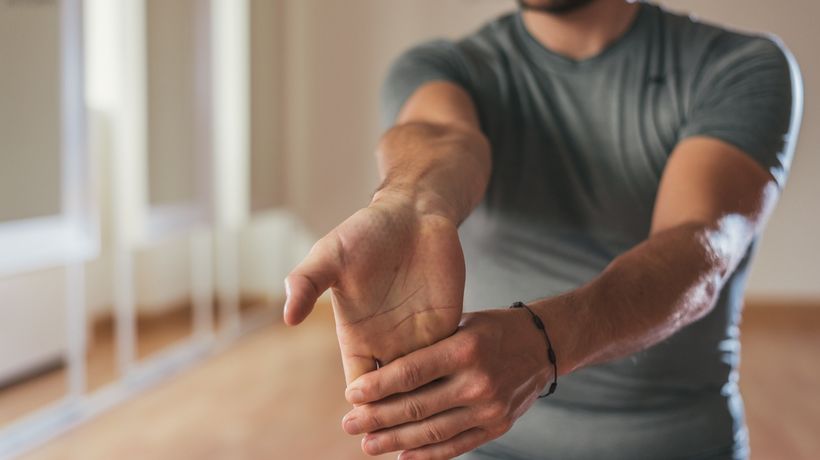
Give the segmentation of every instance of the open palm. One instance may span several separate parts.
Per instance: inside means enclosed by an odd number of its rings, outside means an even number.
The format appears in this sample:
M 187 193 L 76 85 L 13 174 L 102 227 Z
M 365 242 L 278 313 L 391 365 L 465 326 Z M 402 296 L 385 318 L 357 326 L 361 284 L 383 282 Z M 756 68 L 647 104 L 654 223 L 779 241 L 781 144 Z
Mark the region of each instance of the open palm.
M 461 317 L 465 276 L 464 260 L 455 225 L 449 219 L 433 214 L 419 213 L 414 207 L 398 203 L 376 203 L 357 212 L 317 243 L 306 258 L 287 278 L 288 298 L 285 320 L 289 325 L 298 324 L 309 314 L 318 296 L 330 287 L 337 332 L 347 382 L 397 358 L 449 336 L 457 329 Z

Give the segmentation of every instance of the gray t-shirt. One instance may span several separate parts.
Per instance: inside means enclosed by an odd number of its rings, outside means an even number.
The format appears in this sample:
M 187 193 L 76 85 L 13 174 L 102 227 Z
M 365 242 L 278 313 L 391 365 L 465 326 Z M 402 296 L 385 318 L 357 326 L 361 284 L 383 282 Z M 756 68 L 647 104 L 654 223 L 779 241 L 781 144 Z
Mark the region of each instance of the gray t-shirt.
M 492 178 L 484 200 L 460 228 L 467 263 L 466 310 L 504 307 L 516 300 L 531 300 L 570 291 L 598 275 L 614 258 L 647 238 L 657 191 L 668 156 L 682 139 L 693 136 L 712 136 L 739 147 L 774 176 L 782 187 L 790 164 L 800 116 L 800 76 L 791 56 L 776 40 L 729 31 L 668 12 L 652 4 L 642 4 L 630 30 L 594 58 L 575 61 L 549 51 L 529 34 L 518 12 L 501 17 L 461 40 L 427 42 L 404 53 L 391 68 L 383 93 L 383 120 L 390 125 L 409 96 L 424 83 L 437 80 L 451 81 L 465 88 L 477 106 L 482 129 L 492 144 Z M 739 358 L 739 323 L 743 292 L 752 249 L 726 284 L 713 311 L 660 344 L 624 359 L 584 369 L 562 378 L 557 393 L 536 403 L 505 436 L 469 454 L 467 458 L 556 459 L 603 459 L 744 458 L 748 449 L 736 371 Z

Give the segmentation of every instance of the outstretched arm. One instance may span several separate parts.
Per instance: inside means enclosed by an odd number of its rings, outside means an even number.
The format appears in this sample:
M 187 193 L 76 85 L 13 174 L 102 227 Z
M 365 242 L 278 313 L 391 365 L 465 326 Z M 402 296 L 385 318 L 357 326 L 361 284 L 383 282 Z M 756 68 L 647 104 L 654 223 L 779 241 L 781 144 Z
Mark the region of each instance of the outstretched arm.
M 374 198 L 393 193 L 404 195 L 413 203 L 420 212 L 438 214 L 456 223 L 460 223 L 481 200 L 488 182 L 491 168 L 490 149 L 487 140 L 481 132 L 475 108 L 468 94 L 460 87 L 450 82 L 433 82 L 421 87 L 406 103 L 399 114 L 396 125 L 385 134 L 379 146 L 377 153 L 380 174 L 383 181 Z
M 544 320 L 559 358 L 559 373 L 567 373 L 587 365 L 623 357 L 657 343 L 711 311 L 726 280 L 748 250 L 748 246 L 763 225 L 779 194 L 774 178 L 746 154 L 727 143 L 700 136 L 683 141 L 672 154 L 663 175 L 653 219 L 651 234 L 646 241 L 615 259 L 603 273 L 588 284 L 568 294 L 531 303 L 533 310 Z M 504 434 L 531 405 L 553 375 L 542 339 L 526 311 L 504 309 L 467 314 L 459 331 L 450 338 L 401 358 L 377 371 L 363 376 L 348 386 L 347 399 L 358 406 L 344 418 L 344 429 L 352 434 L 367 433 L 363 447 L 370 455 L 403 449 L 402 459 L 420 458 L 434 459 L 454 457 Z
M 670 158 L 659 189 L 649 238 L 613 261 L 607 269 L 591 283 L 565 297 L 536 302 L 534 307 L 545 319 L 556 323 L 555 334 L 564 355 L 559 372 L 566 373 L 578 368 L 623 357 L 656 344 L 711 311 L 726 281 L 746 254 L 751 242 L 761 230 L 779 195 L 779 189 L 773 177 L 746 154 L 735 147 L 713 138 L 693 137 L 681 143 Z M 563 324 L 577 324 L 590 334 L 568 334 Z
M 319 241 L 286 279 L 287 297 L 284 316 L 287 324 L 298 325 L 310 312 L 319 296 L 330 288 L 343 362 L 348 382 L 376 367 L 450 335 L 456 330 L 461 316 L 465 273 L 464 262 L 456 228 L 480 200 L 489 178 L 490 156 L 488 143 L 480 131 L 474 106 L 466 92 L 458 86 L 448 82 L 431 82 L 420 87 L 406 103 L 395 126 L 385 134 L 378 148 L 379 164 L 383 182 L 369 206 L 356 213 Z

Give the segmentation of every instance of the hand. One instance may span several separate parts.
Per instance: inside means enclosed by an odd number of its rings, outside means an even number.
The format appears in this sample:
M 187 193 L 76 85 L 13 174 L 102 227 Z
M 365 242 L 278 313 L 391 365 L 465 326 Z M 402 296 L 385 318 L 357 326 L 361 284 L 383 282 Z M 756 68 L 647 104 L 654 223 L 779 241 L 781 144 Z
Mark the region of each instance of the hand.
M 315 244 L 308 256 L 286 279 L 288 295 L 284 313 L 286 324 L 299 324 L 311 311 L 319 295 L 331 287 L 333 309 L 347 383 L 365 373 L 408 353 L 436 342 L 454 333 L 461 317 L 465 276 L 464 260 L 455 224 L 447 218 L 418 206 L 405 195 L 381 191 L 370 206 L 359 211 Z
M 469 451 L 507 432 L 515 421 L 530 407 L 552 377 L 552 368 L 549 364 L 544 340 L 534 326 L 528 312 L 519 309 L 487 311 L 465 315 L 460 328 L 456 334 L 429 347 L 416 351 L 358 379 L 348 386 L 346 396 L 349 402 L 358 405 L 343 418 L 343 429 L 350 434 L 367 434 L 362 441 L 363 450 L 371 455 L 404 450 L 399 459 L 448 459 Z

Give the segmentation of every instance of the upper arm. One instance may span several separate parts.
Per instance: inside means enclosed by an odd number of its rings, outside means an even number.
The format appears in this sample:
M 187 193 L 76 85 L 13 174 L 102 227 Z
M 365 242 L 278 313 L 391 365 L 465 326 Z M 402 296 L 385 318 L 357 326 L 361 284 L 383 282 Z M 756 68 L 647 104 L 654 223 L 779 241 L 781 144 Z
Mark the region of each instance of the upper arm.
M 785 183 L 792 159 L 802 113 L 802 81 L 798 67 L 792 55 L 777 38 L 750 37 L 727 33 L 713 41 L 701 63 L 686 97 L 686 116 L 679 132 L 679 139 L 684 140 L 693 137 L 708 137 L 720 140 L 737 148 L 769 172 L 782 188 Z
M 738 217 L 748 224 L 742 237 L 749 239 L 757 232 L 775 203 L 780 191 L 774 178 L 745 152 L 726 142 L 711 137 L 692 137 L 681 142 L 670 156 L 661 181 L 654 210 L 651 233 L 655 233 L 684 224 L 698 224 L 706 226 L 715 226 L 728 217 Z
M 471 130 L 480 130 L 480 125 L 474 103 L 465 89 L 454 83 L 447 81 L 432 81 L 424 84 L 413 92 L 400 109 L 394 124 L 400 124 L 416 122 L 423 122 L 458 127 Z
M 381 99 L 381 112 L 383 127 L 386 129 L 396 124 L 419 122 L 457 126 L 473 130 L 480 131 L 480 124 L 476 105 L 472 94 L 474 74 L 461 51 L 455 43 L 443 40 L 438 40 L 419 45 L 405 52 L 396 59 L 391 66 L 382 88 Z
M 799 72 L 792 56 L 777 43 L 767 39 L 759 38 L 742 42 L 742 46 L 716 45 L 712 60 L 706 63 L 701 78 L 693 91 L 686 120 L 680 131 L 680 141 L 671 154 L 664 170 L 655 204 L 651 232 L 655 233 L 681 224 L 694 223 L 720 229 L 728 222 L 736 223 L 723 235 L 737 239 L 744 249 L 762 226 L 774 205 L 787 176 L 796 142 L 802 111 L 802 85 Z

